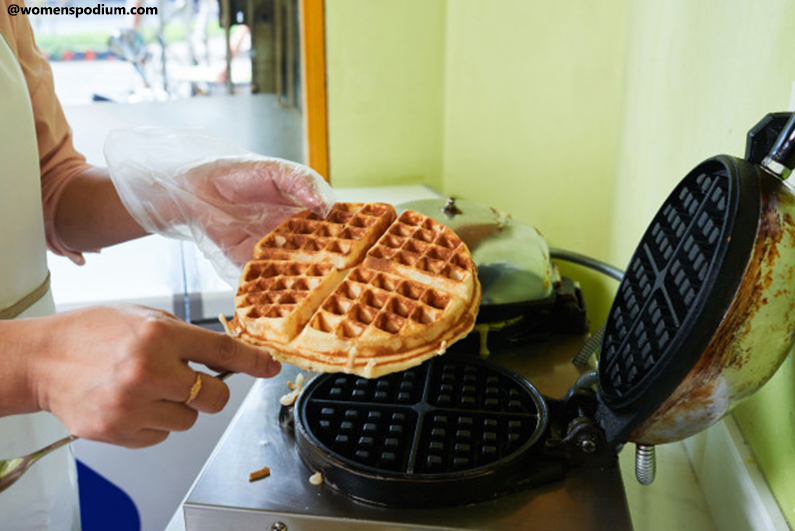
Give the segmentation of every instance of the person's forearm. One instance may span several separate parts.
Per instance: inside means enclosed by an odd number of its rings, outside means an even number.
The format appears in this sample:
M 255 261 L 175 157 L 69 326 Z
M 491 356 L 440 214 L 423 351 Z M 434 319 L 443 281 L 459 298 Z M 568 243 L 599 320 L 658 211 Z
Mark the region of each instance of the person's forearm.
M 195 362 L 223 371 L 244 372 L 255 377 L 273 377 L 279 372 L 280 366 L 267 352 L 226 335 L 191 325 L 166 312 L 134 305 L 116 305 L 68 311 L 45 317 L 0 321 L 0 416 L 47 410 L 60 419 L 71 433 L 78 437 L 117 444 L 132 448 L 152 445 L 165 439 L 170 431 L 181 431 L 192 427 L 199 412 L 216 413 L 224 407 L 229 397 L 229 389 L 222 381 L 203 371 L 196 371 L 187 364 Z
M 146 233 L 129 214 L 122 204 L 105 168 L 93 167 L 72 180 L 62 194 L 56 210 L 55 227 L 62 240 L 70 249 L 79 252 L 96 250 L 146 235 Z
M 0 320 L 0 382 L 0 416 L 34 412 L 40 409 L 36 401 L 32 375 L 35 371 L 31 364 L 33 357 L 29 354 L 45 347 L 43 343 L 46 335 L 31 328 L 32 320 Z

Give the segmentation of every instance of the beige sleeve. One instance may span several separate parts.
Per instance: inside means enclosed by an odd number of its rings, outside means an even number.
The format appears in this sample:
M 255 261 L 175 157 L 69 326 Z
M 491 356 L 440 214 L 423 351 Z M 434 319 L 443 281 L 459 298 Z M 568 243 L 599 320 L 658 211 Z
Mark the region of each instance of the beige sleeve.
M 82 254 L 73 251 L 64 245 L 55 228 L 54 218 L 60 196 L 72 178 L 91 167 L 86 161 L 85 157 L 76 151 L 73 145 L 71 131 L 55 92 L 51 67 L 43 53 L 36 46 L 33 33 L 27 16 L 20 15 L 13 17 L 0 17 L 0 30 L 6 38 L 17 57 L 27 84 L 33 109 L 39 153 L 44 221 L 47 244 L 49 249 L 57 254 L 68 257 L 78 264 L 85 263 Z M 10 0 L 3 0 L 5 10 Z M 23 3 L 18 0 L 14 0 L 18 4 Z

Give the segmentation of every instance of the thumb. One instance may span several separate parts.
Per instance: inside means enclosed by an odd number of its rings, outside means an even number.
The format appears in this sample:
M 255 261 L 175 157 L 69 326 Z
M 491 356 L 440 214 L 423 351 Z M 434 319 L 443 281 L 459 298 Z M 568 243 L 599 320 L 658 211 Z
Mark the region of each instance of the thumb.
M 271 179 L 282 195 L 290 198 L 298 205 L 302 206 L 323 217 L 327 216 L 336 201 L 331 186 L 314 170 L 306 166 L 289 161 L 279 160 L 271 170 Z

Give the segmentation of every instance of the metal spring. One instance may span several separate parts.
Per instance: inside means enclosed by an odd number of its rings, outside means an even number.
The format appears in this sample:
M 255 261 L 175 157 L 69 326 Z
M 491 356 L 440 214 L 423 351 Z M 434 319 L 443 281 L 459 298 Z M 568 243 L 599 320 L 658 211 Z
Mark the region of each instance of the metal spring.
M 575 366 L 581 367 L 587 365 L 590 359 L 600 347 L 605 328 L 604 325 L 598 329 L 587 338 L 578 352 L 573 359 L 572 362 Z
M 655 480 L 656 473 L 655 445 L 650 445 L 636 444 L 635 469 L 636 480 L 643 485 L 649 485 Z

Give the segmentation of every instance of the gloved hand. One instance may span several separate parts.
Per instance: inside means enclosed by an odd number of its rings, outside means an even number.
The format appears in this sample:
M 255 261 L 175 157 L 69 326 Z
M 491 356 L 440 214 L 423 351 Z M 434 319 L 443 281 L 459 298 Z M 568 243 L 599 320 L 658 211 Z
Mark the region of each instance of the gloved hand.
M 233 286 L 237 285 L 241 267 L 251 259 L 255 243 L 287 217 L 307 208 L 322 216 L 327 216 L 335 201 L 331 188 L 314 170 L 295 162 L 253 154 L 205 130 L 138 128 L 112 131 L 106 141 L 104 151 L 111 178 L 123 204 L 138 223 L 148 232 L 176 238 L 194 241 L 222 277 Z

